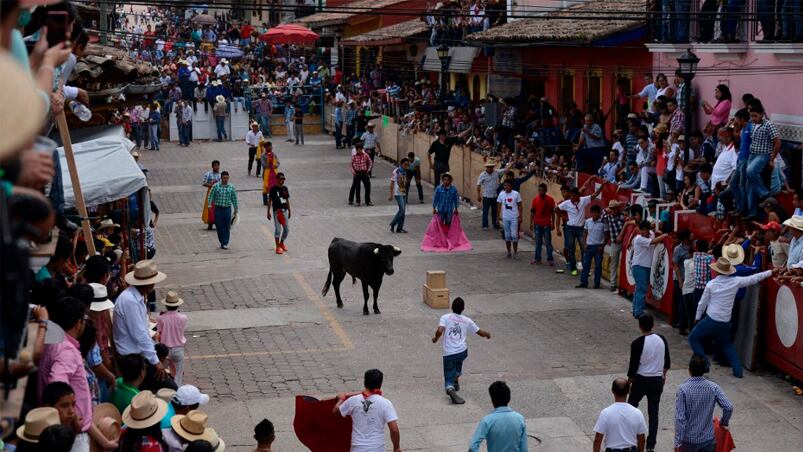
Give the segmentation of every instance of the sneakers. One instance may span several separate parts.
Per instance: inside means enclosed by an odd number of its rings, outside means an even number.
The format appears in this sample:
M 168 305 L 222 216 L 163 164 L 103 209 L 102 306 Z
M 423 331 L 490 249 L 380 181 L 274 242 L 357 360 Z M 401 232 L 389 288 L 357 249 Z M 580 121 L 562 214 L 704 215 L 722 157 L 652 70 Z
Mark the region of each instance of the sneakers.
M 276 247 L 275 252 L 276 254 L 280 255 L 284 253 L 284 251 L 281 246 L 277 246 L 279 247 Z
M 279 245 L 280 248 L 285 252 L 289 251 L 286 245 L 282 242 Z
M 576 270 L 572 270 L 571 273 L 572 276 L 576 276 L 578 275 L 578 271 Z
M 399 233 L 408 233 L 408 231 L 404 229 L 400 229 L 395 232 Z
M 453 404 L 464 404 L 465 400 L 457 394 L 455 388 L 451 387 L 446 391 L 449 396 L 450 397 Z

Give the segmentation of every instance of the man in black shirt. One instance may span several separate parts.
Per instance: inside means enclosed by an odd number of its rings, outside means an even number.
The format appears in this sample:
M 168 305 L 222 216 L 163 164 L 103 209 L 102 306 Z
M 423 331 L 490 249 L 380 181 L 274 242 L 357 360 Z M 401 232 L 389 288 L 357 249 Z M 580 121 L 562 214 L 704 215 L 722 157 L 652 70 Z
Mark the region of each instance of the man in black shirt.
M 291 216 L 291 210 L 289 200 L 289 191 L 285 185 L 285 175 L 281 172 L 277 174 L 277 184 L 270 189 L 267 210 L 267 218 L 270 222 L 272 218 L 271 212 L 273 211 L 273 217 L 275 228 L 275 251 L 277 255 L 289 251 L 284 243 L 288 235 L 289 229 L 289 220 Z
M 434 169 L 434 177 L 433 181 L 435 186 L 440 183 L 442 174 L 450 171 L 449 160 L 452 146 L 457 143 L 459 138 L 471 132 L 471 128 L 456 136 L 447 137 L 446 130 L 442 129 L 437 132 L 437 140 L 433 141 L 428 151 L 429 166 Z M 432 154 L 435 154 L 433 166 Z

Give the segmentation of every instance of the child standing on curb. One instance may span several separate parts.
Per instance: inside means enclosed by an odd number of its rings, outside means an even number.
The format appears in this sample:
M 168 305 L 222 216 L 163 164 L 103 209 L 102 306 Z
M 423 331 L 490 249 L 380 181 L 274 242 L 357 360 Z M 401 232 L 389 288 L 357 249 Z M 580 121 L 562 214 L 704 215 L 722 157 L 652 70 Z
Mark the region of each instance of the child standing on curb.
M 177 310 L 184 302 L 175 291 L 169 291 L 162 303 L 166 307 L 167 311 L 161 313 L 157 319 L 157 330 L 160 336 L 160 342 L 169 348 L 169 353 L 168 357 L 170 364 L 170 370 L 177 385 L 181 386 L 183 377 L 184 359 L 184 345 L 186 341 L 184 334 L 187 322 L 187 316 Z

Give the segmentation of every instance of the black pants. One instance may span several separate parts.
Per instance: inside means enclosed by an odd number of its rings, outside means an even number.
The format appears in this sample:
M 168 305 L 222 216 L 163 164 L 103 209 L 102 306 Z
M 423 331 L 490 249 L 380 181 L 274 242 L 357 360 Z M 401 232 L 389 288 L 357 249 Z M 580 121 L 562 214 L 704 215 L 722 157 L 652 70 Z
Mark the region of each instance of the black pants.
M 366 148 L 365 151 L 368 155 L 371 160 L 372 164 L 372 169 L 375 162 L 376 152 L 375 148 Z M 369 176 L 371 176 L 373 171 L 369 171 Z
M 664 383 L 663 377 L 645 377 L 640 375 L 636 375 L 627 402 L 638 409 L 639 402 L 646 396 L 647 397 L 649 422 L 648 433 L 646 444 L 646 449 L 654 449 L 656 442 L 656 437 L 658 428 L 659 414 L 659 405 Z
M 344 141 L 347 147 L 351 147 L 353 143 L 354 135 L 354 125 L 349 123 L 346 127 L 346 135 L 344 139 Z
M 366 204 L 370 204 L 370 180 L 369 176 L 367 172 L 359 172 L 353 176 L 353 180 L 351 188 L 349 194 L 349 203 L 351 204 L 354 200 L 354 196 L 356 193 L 356 201 L 358 204 L 361 202 L 360 189 L 360 185 L 361 181 L 365 188 L 365 200 Z
M 408 184 L 412 185 L 413 178 L 415 179 L 415 183 L 418 193 L 418 197 L 419 201 L 423 202 L 423 189 L 421 180 L 420 176 L 416 175 L 416 171 L 408 171 L 407 174 Z M 405 194 L 405 203 L 408 200 L 410 191 L 408 186 L 408 190 Z
M 262 168 L 261 159 L 255 159 L 256 154 L 257 150 L 257 147 L 249 147 L 248 152 L 249 150 L 248 165 L 248 174 L 250 175 L 253 165 L 254 161 L 256 160 L 256 176 L 259 176 Z
M 449 167 L 448 163 L 435 161 L 433 165 L 434 169 L 434 177 L 433 184 L 436 188 L 441 182 L 441 177 L 443 173 L 449 172 Z

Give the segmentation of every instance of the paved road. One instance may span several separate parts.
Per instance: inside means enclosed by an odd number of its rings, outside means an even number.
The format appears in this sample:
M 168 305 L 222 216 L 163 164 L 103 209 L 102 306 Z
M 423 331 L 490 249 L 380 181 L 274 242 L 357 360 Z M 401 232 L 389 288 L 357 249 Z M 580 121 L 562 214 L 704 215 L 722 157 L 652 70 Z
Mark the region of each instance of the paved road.
M 214 396 L 208 408 L 213 423 L 232 450 L 249 450 L 254 423 L 267 416 L 278 429 L 277 451 L 304 450 L 292 432 L 295 394 L 327 398 L 339 391 L 360 390 L 363 371 L 376 366 L 386 372 L 385 392 L 399 410 L 403 449 L 434 451 L 465 450 L 476 422 L 491 409 L 486 389 L 495 379 L 507 380 L 513 389 L 513 407 L 528 419 L 529 433 L 541 439 L 531 441 L 531 451 L 590 451 L 593 425 L 600 410 L 610 403 L 609 388 L 612 378 L 626 372 L 629 342 L 638 334 L 627 301 L 604 290 L 575 290 L 576 279 L 528 264 L 532 244 L 523 243 L 523 260 L 504 259 L 504 246 L 497 233 L 481 231 L 478 212 L 464 208 L 464 225 L 475 250 L 460 255 L 436 255 L 419 252 L 419 242 L 432 213 L 428 205 L 410 204 L 405 228 L 411 233 L 393 235 L 386 228 L 397 207 L 387 200 L 390 165 L 379 163 L 373 183 L 375 207 L 351 207 L 345 204 L 349 186 L 348 151 L 337 150 L 328 136 L 310 136 L 303 148 L 275 139 L 282 170 L 287 173 L 293 211 L 287 255 L 274 255 L 271 224 L 264 217 L 258 178 L 246 176 L 247 149 L 243 143 L 205 143 L 186 148 L 164 143 L 161 152 L 142 152 L 155 200 L 162 212 L 157 231 L 157 260 L 170 277 L 158 290 L 179 289 L 190 317 L 187 351 L 189 357 L 186 379 Z M 747 373 L 742 381 L 731 377 L 727 369 L 715 368 L 710 376 L 721 384 L 737 408 L 731 426 L 740 451 L 793 451 L 803 444 L 803 399 L 792 395 L 790 387 L 770 373 Z M 462 383 L 466 405 L 451 406 L 442 391 L 441 349 L 429 341 L 442 311 L 430 309 L 420 301 L 426 270 L 446 270 L 450 292 L 467 300 L 467 314 L 494 336 L 488 341 L 473 337 Z M 393 244 L 402 249 L 393 277 L 386 277 L 380 296 L 381 315 L 362 316 L 360 287 L 344 284 L 345 309 L 337 310 L 332 294 L 322 299 L 319 292 L 327 272 L 326 248 L 333 237 Z M 201 177 L 213 158 L 221 160 L 238 190 L 242 220 L 234 230 L 230 250 L 219 250 L 215 234 L 200 223 L 202 196 Z M 658 450 L 671 450 L 675 387 L 685 379 L 689 348 L 674 331 L 661 322 L 657 330 L 669 338 L 673 361 L 662 405 Z M 430 201 L 430 186 L 424 196 Z

